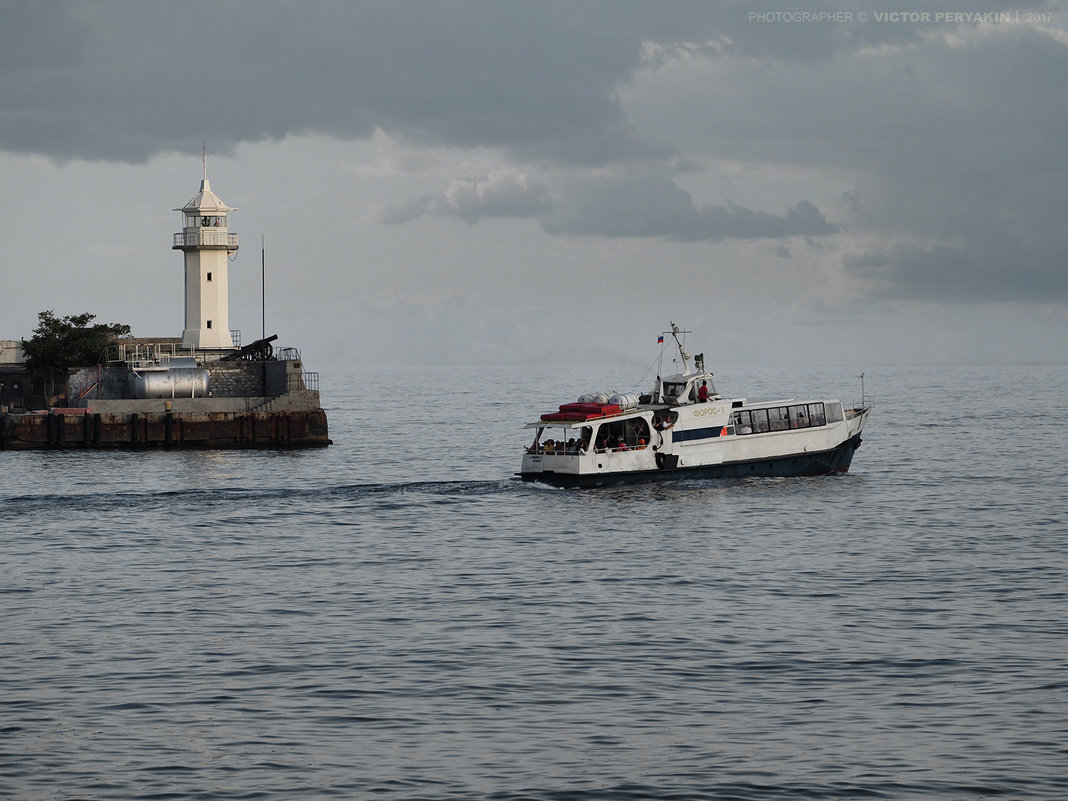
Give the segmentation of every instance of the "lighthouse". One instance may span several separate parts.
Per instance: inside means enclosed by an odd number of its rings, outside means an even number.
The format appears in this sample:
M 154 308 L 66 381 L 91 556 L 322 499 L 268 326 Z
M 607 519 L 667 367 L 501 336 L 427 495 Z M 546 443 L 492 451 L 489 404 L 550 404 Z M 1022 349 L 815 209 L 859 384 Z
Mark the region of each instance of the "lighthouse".
M 234 348 L 229 328 L 228 311 L 228 262 L 238 249 L 238 234 L 228 232 L 228 212 L 236 209 L 227 206 L 212 190 L 207 176 L 205 156 L 203 178 L 198 192 L 183 207 L 175 209 L 183 214 L 183 231 L 174 235 L 172 249 L 184 252 L 185 298 L 182 347 L 192 349 Z

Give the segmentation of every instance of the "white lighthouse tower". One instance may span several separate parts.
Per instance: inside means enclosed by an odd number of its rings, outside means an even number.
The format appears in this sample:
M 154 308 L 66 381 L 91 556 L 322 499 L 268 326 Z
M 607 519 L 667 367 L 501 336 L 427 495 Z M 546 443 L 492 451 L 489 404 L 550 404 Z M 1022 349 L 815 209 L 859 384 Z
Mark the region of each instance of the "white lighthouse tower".
M 182 340 L 183 347 L 192 349 L 233 348 L 228 319 L 228 266 L 230 255 L 238 250 L 238 234 L 228 232 L 227 213 L 235 209 L 229 207 L 212 191 L 207 177 L 205 156 L 203 177 L 200 189 L 183 207 L 175 210 L 183 213 L 183 232 L 174 234 L 172 249 L 183 251 L 185 274 L 185 319 Z

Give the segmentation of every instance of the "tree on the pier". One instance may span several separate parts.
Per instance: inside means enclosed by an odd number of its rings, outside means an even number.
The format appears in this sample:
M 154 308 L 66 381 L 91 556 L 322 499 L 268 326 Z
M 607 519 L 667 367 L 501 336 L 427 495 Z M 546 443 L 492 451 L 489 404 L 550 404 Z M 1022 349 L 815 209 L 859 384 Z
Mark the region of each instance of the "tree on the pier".
M 39 382 L 54 381 L 57 373 L 65 372 L 67 368 L 92 366 L 104 362 L 107 348 L 119 338 L 130 336 L 131 326 L 123 324 L 94 324 L 95 315 L 87 313 L 57 317 L 52 310 L 39 312 L 39 322 L 31 338 L 22 340 L 26 368 L 34 379 Z

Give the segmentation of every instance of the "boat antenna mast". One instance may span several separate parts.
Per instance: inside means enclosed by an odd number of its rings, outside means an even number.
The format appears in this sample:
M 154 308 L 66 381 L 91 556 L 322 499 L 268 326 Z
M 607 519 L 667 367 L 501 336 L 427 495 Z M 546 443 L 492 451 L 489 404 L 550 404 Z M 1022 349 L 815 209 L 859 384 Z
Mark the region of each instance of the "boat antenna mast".
M 675 340 L 679 354 L 683 364 L 682 375 L 688 375 L 690 371 L 689 366 L 689 359 L 693 355 L 685 352 L 684 347 L 685 335 L 692 332 L 688 330 L 682 330 L 674 322 L 670 322 L 671 330 L 663 333 L 670 333 Z M 683 336 L 682 340 L 678 339 L 680 334 Z

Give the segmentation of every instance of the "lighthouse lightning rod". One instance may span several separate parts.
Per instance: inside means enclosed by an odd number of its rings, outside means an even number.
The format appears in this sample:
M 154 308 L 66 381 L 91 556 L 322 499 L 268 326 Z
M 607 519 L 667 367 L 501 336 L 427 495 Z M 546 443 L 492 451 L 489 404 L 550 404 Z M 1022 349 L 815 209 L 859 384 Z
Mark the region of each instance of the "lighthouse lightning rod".
M 265 332 L 265 260 L 264 237 L 261 233 L 261 339 L 266 339 Z

